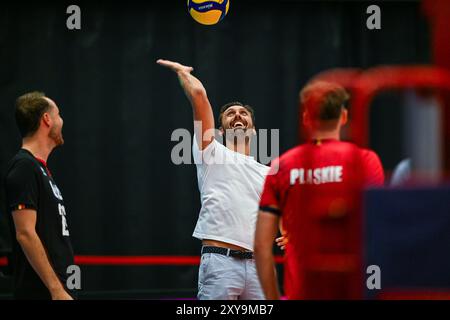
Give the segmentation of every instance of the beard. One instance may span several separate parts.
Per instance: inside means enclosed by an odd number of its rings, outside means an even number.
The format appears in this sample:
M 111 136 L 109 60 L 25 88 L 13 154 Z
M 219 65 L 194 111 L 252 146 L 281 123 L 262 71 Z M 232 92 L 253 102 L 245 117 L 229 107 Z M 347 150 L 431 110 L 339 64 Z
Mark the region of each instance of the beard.
M 52 128 L 49 133 L 49 137 L 53 140 L 56 146 L 60 146 L 64 144 L 64 140 L 62 134 L 62 130 L 61 128 L 53 127 Z
M 232 120 L 228 122 L 222 123 L 222 125 L 224 132 L 224 138 L 229 142 L 236 144 L 241 144 L 245 143 L 245 144 L 249 143 L 251 139 L 255 134 L 255 130 L 254 126 L 249 124 L 245 119 L 239 117 Z M 239 121 L 242 125 L 236 125 Z
M 225 129 L 225 131 L 224 135 L 226 140 L 235 144 L 248 143 L 249 143 L 252 136 L 254 135 L 253 128 L 227 128 L 229 129 Z

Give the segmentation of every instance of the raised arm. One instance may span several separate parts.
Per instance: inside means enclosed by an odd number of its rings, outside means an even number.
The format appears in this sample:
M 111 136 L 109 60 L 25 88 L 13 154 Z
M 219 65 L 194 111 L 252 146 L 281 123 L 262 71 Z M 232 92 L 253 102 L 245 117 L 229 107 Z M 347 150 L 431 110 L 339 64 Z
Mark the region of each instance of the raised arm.
M 174 71 L 177 75 L 181 85 L 192 106 L 194 122 L 195 121 L 201 122 L 201 130 L 194 125 L 194 128 L 197 139 L 197 143 L 200 149 L 206 148 L 211 142 L 213 138 L 212 132 L 215 127 L 213 112 L 204 87 L 202 83 L 190 73 L 194 70 L 192 67 L 182 65 L 179 63 L 161 59 L 158 59 L 157 63 Z M 208 132 L 206 136 L 204 132 Z

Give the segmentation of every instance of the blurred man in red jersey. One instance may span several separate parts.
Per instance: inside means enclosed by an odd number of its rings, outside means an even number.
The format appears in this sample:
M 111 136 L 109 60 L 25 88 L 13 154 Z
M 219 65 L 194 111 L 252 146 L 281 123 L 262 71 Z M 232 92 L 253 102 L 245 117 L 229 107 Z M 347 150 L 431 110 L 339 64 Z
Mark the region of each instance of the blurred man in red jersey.
M 362 190 L 368 186 L 381 186 L 384 182 L 384 175 L 382 165 L 378 157 L 374 152 L 340 140 L 341 127 L 347 122 L 347 111 L 345 107 L 349 97 L 345 89 L 336 84 L 324 82 L 313 82 L 305 87 L 300 93 L 300 101 L 303 111 L 303 122 L 308 138 L 307 142 L 288 151 L 272 163 L 272 170 L 277 173 L 267 176 L 261 200 L 255 237 L 255 254 L 258 273 L 266 299 L 279 299 L 280 295 L 277 283 L 272 249 L 273 241 L 276 236 L 279 219 L 282 218 L 287 234 L 285 265 L 285 293 L 289 299 L 358 299 L 361 295 L 363 286 L 361 268 L 361 206 Z

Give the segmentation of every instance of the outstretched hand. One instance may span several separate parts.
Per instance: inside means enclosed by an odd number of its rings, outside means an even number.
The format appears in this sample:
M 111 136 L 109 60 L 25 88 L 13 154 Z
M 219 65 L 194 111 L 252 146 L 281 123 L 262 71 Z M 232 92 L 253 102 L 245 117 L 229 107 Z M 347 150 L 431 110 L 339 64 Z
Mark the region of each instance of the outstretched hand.
M 180 84 L 184 91 L 193 108 L 194 128 L 198 145 L 201 150 L 205 149 L 213 139 L 204 140 L 206 133 L 214 129 L 214 118 L 211 106 L 207 96 L 206 91 L 201 81 L 191 74 L 193 68 L 189 66 L 186 66 L 176 62 L 162 59 L 158 59 L 156 63 L 162 66 L 170 69 L 175 72 Z M 194 122 L 201 122 L 201 126 L 196 126 Z
M 193 71 L 193 69 L 192 67 L 183 65 L 179 63 L 168 60 L 160 59 L 159 58 L 156 62 L 160 65 L 168 68 L 172 70 L 177 73 L 180 72 L 185 72 L 189 73 Z

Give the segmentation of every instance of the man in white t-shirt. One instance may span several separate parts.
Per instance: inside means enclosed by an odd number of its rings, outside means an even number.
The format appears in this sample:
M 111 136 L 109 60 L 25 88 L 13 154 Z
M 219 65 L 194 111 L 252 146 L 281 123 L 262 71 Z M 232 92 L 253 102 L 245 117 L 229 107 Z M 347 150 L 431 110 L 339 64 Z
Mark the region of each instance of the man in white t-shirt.
M 197 167 L 197 174 L 202 206 L 193 236 L 202 241 L 202 251 L 198 283 L 198 298 L 203 300 L 210 299 L 218 300 L 245 299 L 265 299 L 257 275 L 253 252 L 254 234 L 259 202 L 265 178 L 270 168 L 257 162 L 250 154 L 250 140 L 255 133 L 253 108 L 238 102 L 228 103 L 221 108 L 218 120 L 220 133 L 225 139 L 225 145 L 218 142 L 213 134 L 215 126 L 213 112 L 204 87 L 200 81 L 191 74 L 193 68 L 169 61 L 160 59 L 156 62 L 176 72 L 181 85 L 193 108 L 194 122 L 193 156 Z

